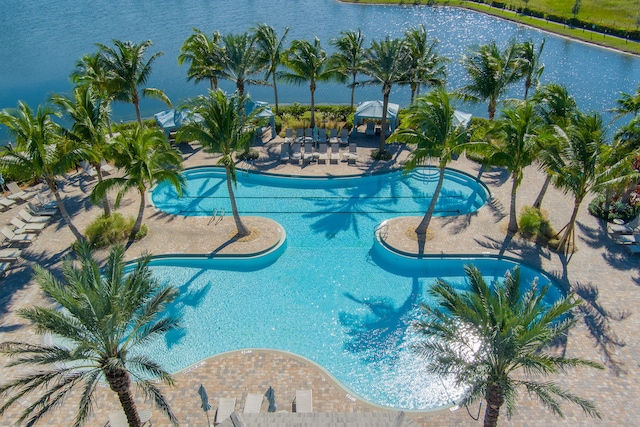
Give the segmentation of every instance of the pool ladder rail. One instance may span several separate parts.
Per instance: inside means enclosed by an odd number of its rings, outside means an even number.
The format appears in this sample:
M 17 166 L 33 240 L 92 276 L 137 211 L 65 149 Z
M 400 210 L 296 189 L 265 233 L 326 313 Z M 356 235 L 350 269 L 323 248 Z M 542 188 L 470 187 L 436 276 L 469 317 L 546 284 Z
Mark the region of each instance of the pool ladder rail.
M 223 219 L 225 214 L 225 209 L 221 207 L 219 212 L 217 208 L 214 208 L 212 217 L 211 218 L 207 225 L 207 226 L 212 224 L 217 225 Z

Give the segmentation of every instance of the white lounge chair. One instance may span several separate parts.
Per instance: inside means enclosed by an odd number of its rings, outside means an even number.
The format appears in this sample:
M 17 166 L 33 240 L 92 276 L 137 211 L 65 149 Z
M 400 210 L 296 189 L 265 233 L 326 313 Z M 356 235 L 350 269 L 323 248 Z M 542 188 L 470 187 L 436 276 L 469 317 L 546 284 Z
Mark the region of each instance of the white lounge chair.
M 48 209 L 58 209 L 58 206 L 57 201 L 48 196 L 38 193 L 35 197 L 37 202 L 45 208 Z
M 20 188 L 16 182 L 10 182 L 6 184 L 7 189 L 12 193 L 6 197 L 11 200 L 26 201 L 32 197 L 35 196 L 35 192 L 28 192 L 20 189 Z
M 339 150 L 340 150 L 339 144 L 332 144 L 331 147 L 330 163 L 334 163 L 337 164 L 340 160 L 340 154 Z
M 3 210 L 8 209 L 10 208 L 16 204 L 16 202 L 17 201 L 6 198 L 2 197 L 4 198 L 0 198 L 0 206 L 1 206 Z
M 368 122 L 366 122 L 366 124 L 365 135 L 370 136 L 374 136 L 375 134 L 375 123 L 370 121 Z
M 13 264 L 9 262 L 0 262 L 0 277 L 3 277 L 13 266 Z
M 219 398 L 219 402 L 218 407 L 216 412 L 215 423 L 219 423 L 225 420 L 230 417 L 231 413 L 235 411 L 236 398 L 235 397 L 231 398 Z
M 81 166 L 85 174 L 91 178 L 93 178 L 97 176 L 97 172 L 95 168 L 87 161 L 86 160 L 80 162 L 80 166 Z
M 48 225 L 45 223 L 26 223 L 22 221 L 16 217 L 9 222 L 16 227 L 13 231 L 17 234 L 32 233 L 38 234 L 42 232 L 42 230 Z
M 114 167 L 112 166 L 103 159 L 101 162 L 101 171 L 105 174 L 112 174 L 114 170 Z
M 287 128 L 285 131 L 285 142 L 288 143 L 292 143 L 293 141 L 293 129 L 291 128 Z
M 280 160 L 285 163 L 289 162 L 290 156 L 290 144 L 287 142 L 280 144 Z
M 349 152 L 344 154 L 346 159 L 347 159 L 349 165 L 350 164 L 354 164 L 356 163 L 358 159 L 357 148 L 357 144 L 355 143 L 349 143 Z
M 337 131 L 337 129 L 333 128 L 330 129 L 329 143 L 333 144 L 334 143 L 339 143 Z
M 613 235 L 624 234 L 632 234 L 640 232 L 640 215 L 625 224 L 608 224 L 607 227 L 608 233 Z
M 248 393 L 243 410 L 243 413 L 259 413 L 261 408 L 264 396 L 261 394 Z
M 128 427 L 128 423 L 125 415 L 123 411 L 119 411 L 108 414 L 109 420 L 108 427 Z M 151 425 L 150 421 L 152 414 L 150 410 L 142 410 L 137 412 L 138 413 L 142 426 Z
M 614 235 L 614 237 L 617 243 L 625 245 L 635 245 L 640 244 L 640 235 L 636 234 L 620 234 L 618 235 Z
M 0 262 L 7 262 L 11 263 L 15 262 L 20 258 L 22 254 L 22 250 L 13 248 L 9 248 L 5 249 L 0 249 Z
M 0 231 L 6 238 L 10 243 L 25 244 L 29 244 L 36 240 L 36 236 L 33 234 L 16 234 L 11 230 L 5 226 Z
M 43 206 L 38 206 L 31 202 L 28 202 L 27 204 L 29 211 L 29 213 L 35 216 L 53 216 L 58 212 L 58 208 L 52 208 L 48 209 Z
M 339 143 L 342 145 L 347 145 L 349 142 L 349 130 L 346 128 L 342 128 L 340 134 Z
M 294 163 L 298 164 L 302 158 L 301 145 L 299 142 L 295 142 L 292 146 L 292 151 L 290 157 L 290 161 L 292 164 Z
M 312 397 L 312 389 L 307 389 L 305 390 L 296 390 L 296 396 L 294 401 L 295 407 L 295 413 L 309 413 L 313 412 Z
M 47 223 L 51 221 L 52 217 L 50 216 L 36 216 L 32 215 L 24 209 L 23 209 L 18 212 L 18 214 L 25 222 L 32 223 Z
M 318 163 L 322 162 L 322 163 L 326 164 L 327 160 L 329 160 L 329 155 L 327 151 L 327 145 L 324 141 L 319 143 L 318 156 Z

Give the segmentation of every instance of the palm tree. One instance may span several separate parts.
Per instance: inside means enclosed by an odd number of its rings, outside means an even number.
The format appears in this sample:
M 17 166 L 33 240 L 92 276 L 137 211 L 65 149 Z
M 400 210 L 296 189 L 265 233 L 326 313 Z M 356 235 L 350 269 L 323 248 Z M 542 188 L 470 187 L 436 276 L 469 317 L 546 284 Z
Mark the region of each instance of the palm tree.
M 409 76 L 407 83 L 411 88 L 411 103 L 413 103 L 415 97 L 420 95 L 420 87 L 424 84 L 431 86 L 440 86 L 445 84 L 447 74 L 445 64 L 449 59 L 440 55 L 437 50 L 438 40 L 434 39 L 430 41 L 424 24 L 405 32 L 404 40 L 409 53 L 410 61 L 408 74 Z
M 35 115 L 26 103 L 19 101 L 17 109 L 7 109 L 0 111 L 0 123 L 6 126 L 9 134 L 16 138 L 16 147 L 6 146 L 0 150 L 0 165 L 4 168 L 12 168 L 27 171 L 35 179 L 43 179 L 56 199 L 61 214 L 73 234 L 78 241 L 84 241 L 84 238 L 73 223 L 60 195 L 56 176 L 66 172 L 81 160 L 88 158 L 89 154 L 84 147 L 75 147 L 66 145 L 61 137 L 60 127 L 50 118 L 57 113 L 50 107 L 39 106 Z
M 79 86 L 89 86 L 94 94 L 101 102 L 101 108 L 105 113 L 105 117 L 108 133 L 113 137 L 109 115 L 111 108 L 111 103 L 117 98 L 120 87 L 110 78 L 101 58 L 100 52 L 93 54 L 88 54 L 84 55 L 76 63 L 75 69 L 71 74 L 70 78 L 72 82 Z
M 616 172 L 625 163 L 609 164 L 608 155 L 612 153 L 607 147 L 605 139 L 605 130 L 601 116 L 597 113 L 586 114 L 578 112 L 572 117 L 572 122 L 566 133 L 559 129 L 560 137 L 567 139 L 562 148 L 558 150 L 546 150 L 542 153 L 544 164 L 554 173 L 554 184 L 574 197 L 574 207 L 569 221 L 558 234 L 564 231 L 557 245 L 557 249 L 567 253 L 575 248 L 574 235 L 575 223 L 580 206 L 585 197 L 592 191 L 608 184 L 616 179 Z
M 177 289 L 160 285 L 151 275 L 149 267 L 150 256 L 146 256 L 138 261 L 134 270 L 125 275 L 124 251 L 122 247 L 112 247 L 104 272 L 91 256 L 89 245 L 83 244 L 77 247 L 78 265 L 70 258 L 64 262 L 62 282 L 38 265 L 34 265 L 34 279 L 44 293 L 56 303 L 53 307 L 31 307 L 20 310 L 19 315 L 33 324 L 37 333 L 43 335 L 50 334 L 65 340 L 65 344 L 36 344 L 16 342 L 0 343 L 0 352 L 10 358 L 8 366 L 37 365 L 38 370 L 12 380 L 0 386 L 0 394 L 12 393 L 0 408 L 0 415 L 22 397 L 42 391 L 40 397 L 23 411 L 17 423 L 31 426 L 59 405 L 73 389 L 81 388 L 76 416 L 68 425 L 79 427 L 85 424 L 95 402 L 95 392 L 101 381 L 106 381 L 117 395 L 130 427 L 141 426 L 131 387 L 132 382 L 164 412 L 176 427 L 179 423 L 153 380 L 157 379 L 168 385 L 174 385 L 173 379 L 162 367 L 146 355 L 133 355 L 132 350 L 141 348 L 151 340 L 179 327 L 177 318 L 161 315 L 167 305 L 178 296 Z
M 577 111 L 577 105 L 573 97 L 569 95 L 568 90 L 563 86 L 556 84 L 547 84 L 540 88 L 535 94 L 532 100 L 534 103 L 537 114 L 540 115 L 545 125 L 551 129 L 557 127 L 566 132 L 571 122 L 572 117 Z M 553 173 L 547 170 L 545 180 L 541 189 L 533 204 L 533 208 L 540 209 L 544 197 L 553 177 Z M 563 144 L 566 139 L 552 137 L 539 140 L 541 150 L 553 149 L 559 150 L 558 144 Z
M 616 102 L 617 106 L 609 111 L 617 113 L 614 120 L 628 114 L 632 114 L 635 118 L 640 111 L 640 84 L 639 84 L 634 94 L 630 94 L 622 92 L 620 92 L 620 98 Z
M 113 40 L 114 48 L 101 44 L 96 44 L 99 48 L 103 65 L 112 81 L 119 89 L 116 100 L 134 103 L 138 124 L 142 127 L 142 122 L 139 105 L 140 95 L 138 87 L 146 84 L 152 71 L 152 63 L 164 53 L 158 52 L 152 55 L 149 59 L 145 60 L 146 51 L 152 44 L 151 39 L 138 44 L 128 41 Z M 165 102 L 171 109 L 172 103 L 162 90 L 154 88 L 144 88 L 141 96 L 150 96 Z
M 208 80 L 211 89 L 217 89 L 218 85 L 218 78 L 221 74 L 224 61 L 224 51 L 220 44 L 222 36 L 218 31 L 214 31 L 210 37 L 197 28 L 193 28 L 193 33 L 185 41 L 180 49 L 180 54 L 178 57 L 178 65 L 189 63 L 189 68 L 187 72 L 187 79 L 192 80 L 196 83 L 204 80 Z
M 379 156 L 385 153 L 386 126 L 387 120 L 387 112 L 389 101 L 389 96 L 393 84 L 398 83 L 404 83 L 410 79 L 407 73 L 410 61 L 408 50 L 405 43 L 402 39 L 391 39 L 387 36 L 384 40 L 380 42 L 373 40 L 371 45 L 365 53 L 365 58 L 362 65 L 362 72 L 370 77 L 370 79 L 361 83 L 363 84 L 378 85 L 382 86 L 383 101 L 382 124 L 384 130 L 380 134 Z
M 265 80 L 271 78 L 274 91 L 275 105 L 275 114 L 278 115 L 279 111 L 279 107 L 277 85 L 277 71 L 282 62 L 282 58 L 284 50 L 284 43 L 290 27 L 285 28 L 282 37 L 278 38 L 277 34 L 273 27 L 266 24 L 259 24 L 253 30 L 257 45 L 259 66 L 266 68 Z
M 194 112 L 202 117 L 202 121 L 194 121 L 181 126 L 176 135 L 176 141 L 189 141 L 198 140 L 208 152 L 222 153 L 222 156 L 217 163 L 225 168 L 227 188 L 238 236 L 245 236 L 250 234 L 250 230 L 243 224 L 239 214 L 233 189 L 236 183 L 236 172 L 233 154 L 237 151 L 244 151 L 255 137 L 256 129 L 253 123 L 256 115 L 260 110 L 255 110 L 247 117 L 244 111 L 245 98 L 238 95 L 227 97 L 221 90 L 216 91 L 209 91 L 209 96 L 201 96 L 192 101 L 190 105 Z
M 512 185 L 508 231 L 515 234 L 518 230 L 516 207 L 516 199 L 517 189 L 522 182 L 524 169 L 535 161 L 538 151 L 538 142 L 542 131 L 540 118 L 536 113 L 531 102 L 527 101 L 521 101 L 515 104 L 516 106 L 503 109 L 500 120 L 496 121 L 486 135 L 489 140 L 486 146 L 482 148 L 487 155 L 488 162 L 493 165 L 506 167 L 510 173 L 512 180 Z
M 453 95 L 446 92 L 444 88 L 440 87 L 427 95 L 418 98 L 407 109 L 400 128 L 388 140 L 417 145 L 405 165 L 405 170 L 409 171 L 422 164 L 427 159 L 434 157 L 439 158 L 439 175 L 438 182 L 426 213 L 416 229 L 419 245 L 419 255 L 423 254 L 427 230 L 434 212 L 444 180 L 445 170 L 453 155 L 458 154 L 463 150 L 463 145 L 467 140 L 467 130 L 461 126 L 456 126 L 453 121 L 455 109 L 450 103 L 450 99 Z
M 118 193 L 116 198 L 115 207 L 118 207 L 121 199 L 128 190 L 135 189 L 140 193 L 140 203 L 136 220 L 130 234 L 128 246 L 132 244 L 142 225 L 147 191 L 154 185 L 166 180 L 172 184 L 180 196 L 185 183 L 184 178 L 180 171 L 182 167 L 182 157 L 180 152 L 170 146 L 162 132 L 156 129 L 146 129 L 137 127 L 132 130 L 122 132 L 115 140 L 111 148 L 111 154 L 116 166 L 125 172 L 122 177 L 110 177 L 105 179 L 100 183 L 96 184 L 90 196 L 91 202 L 96 203 L 103 198 L 110 189 L 117 189 Z
M 518 47 L 520 51 L 518 55 L 519 62 L 518 67 L 520 72 L 524 78 L 525 82 L 525 91 L 524 98 L 526 101 L 531 86 L 537 86 L 539 82 L 539 79 L 544 70 L 545 66 L 541 59 L 542 52 L 545 44 L 545 40 L 544 38 L 536 52 L 534 43 L 530 40 L 523 43 Z
M 106 119 L 108 112 L 94 94 L 91 86 L 79 86 L 74 89 L 73 98 L 61 95 L 53 95 L 52 100 L 73 123 L 71 129 L 65 130 L 65 137 L 79 146 L 83 146 L 90 155 L 89 160 L 95 169 L 98 182 L 102 182 L 103 178 L 102 171 L 102 161 L 105 157 L 107 152 L 107 144 L 105 134 L 107 123 Z M 106 195 L 102 201 L 105 216 L 110 216 L 111 212 L 109 201 Z
M 336 52 L 330 57 L 331 67 L 337 70 L 346 77 L 351 77 L 352 80 L 349 86 L 351 90 L 350 107 L 352 112 L 354 108 L 354 101 L 355 89 L 357 85 L 357 76 L 360 70 L 362 62 L 364 58 L 364 45 L 365 37 L 360 28 L 356 30 L 340 31 L 340 37 L 331 40 L 329 44 L 336 48 Z
M 317 82 L 326 81 L 339 77 L 339 73 L 330 67 L 328 57 L 325 51 L 321 46 L 319 39 L 315 36 L 313 44 L 306 40 L 294 40 L 286 54 L 283 62 L 290 71 L 281 73 L 281 80 L 291 83 L 299 85 L 308 81 L 311 94 L 311 116 L 310 127 L 315 128 L 315 91 L 317 86 Z
M 256 47 L 256 39 L 246 32 L 245 33 L 236 35 L 230 34 L 223 36 L 224 54 L 222 77 L 235 83 L 239 95 L 243 98 L 246 84 L 264 84 L 263 81 L 252 79 L 251 76 L 257 74 L 263 69 L 263 65 L 258 62 L 259 53 Z
M 501 408 L 506 403 L 509 416 L 514 410 L 517 390 L 524 388 L 531 395 L 535 396 L 556 415 L 562 416 L 559 399 L 578 404 L 589 416 L 601 417 L 592 403 L 571 393 L 550 381 L 542 382 L 527 378 L 564 372 L 568 369 L 583 366 L 604 369 L 598 363 L 575 358 L 566 358 L 547 353 L 543 350 L 556 340 L 563 338 L 575 321 L 570 312 L 580 303 L 572 293 L 550 304 L 544 300 L 551 283 L 539 289 L 535 281 L 523 293 L 518 266 L 506 274 L 503 281 L 496 281 L 491 287 L 486 283 L 481 273 L 475 266 L 467 265 L 465 269 L 469 285 L 469 290 L 461 290 L 441 279 L 428 291 L 436 300 L 436 305 L 420 305 L 425 318 L 416 324 L 417 331 L 428 338 L 416 345 L 415 350 L 428 361 L 426 371 L 454 380 L 456 384 L 468 388 L 460 404 L 467 405 L 484 398 L 487 402 L 484 418 L 484 427 L 496 426 Z
M 466 100 L 474 102 L 483 101 L 488 101 L 488 112 L 490 121 L 494 119 L 498 100 L 514 82 L 518 81 L 521 77 L 517 66 L 518 52 L 518 45 L 512 40 L 501 53 L 495 42 L 474 48 L 468 55 L 463 55 L 462 62 L 471 81 L 460 89 Z

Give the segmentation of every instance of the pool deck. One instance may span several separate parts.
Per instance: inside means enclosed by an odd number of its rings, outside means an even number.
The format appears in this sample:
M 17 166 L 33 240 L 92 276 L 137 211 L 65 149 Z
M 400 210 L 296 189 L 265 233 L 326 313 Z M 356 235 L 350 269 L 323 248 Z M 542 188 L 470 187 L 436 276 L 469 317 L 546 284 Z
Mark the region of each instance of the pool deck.
M 585 300 L 580 310 L 583 317 L 569 335 L 564 350 L 566 357 L 577 356 L 606 364 L 605 371 L 581 370 L 556 378 L 569 390 L 594 401 L 603 416 L 602 420 L 587 418 L 573 405 L 563 404 L 566 419 L 558 419 L 536 402 L 522 393 L 512 418 L 506 424 L 516 426 L 606 426 L 637 425 L 640 418 L 639 356 L 640 344 L 637 332 L 640 327 L 639 256 L 633 257 L 609 239 L 603 224 L 588 214 L 586 201 L 578 217 L 576 243 L 579 249 L 569 260 L 526 240 L 506 237 L 511 182 L 505 170 L 495 169 L 480 174 L 494 196 L 489 204 L 473 214 L 433 219 L 434 238 L 426 243 L 425 254 L 493 254 L 513 257 L 555 275 Z M 290 410 L 296 389 L 313 388 L 314 412 L 365 412 L 382 410 L 353 397 L 318 366 L 294 355 L 273 351 L 253 349 L 228 353 L 207 359 L 175 375 L 177 386 L 163 391 L 183 427 L 208 425 L 196 391 L 201 383 L 206 386 L 213 409 L 209 414 L 213 421 L 218 397 L 237 397 L 236 411 L 242 410 L 247 393 L 264 393 L 269 386 L 274 386 L 278 410 Z M 241 254 L 265 251 L 280 240 L 280 226 L 272 221 L 256 217 L 243 219 L 250 228 L 257 231 L 257 238 L 249 241 L 233 241 L 234 225 L 229 213 L 222 219 L 178 217 L 160 212 L 150 206 L 146 208 L 144 221 L 150 230 L 148 236 L 128 248 L 126 259 L 135 259 L 146 251 L 155 255 L 171 253 L 210 253 Z M 48 302 L 30 279 L 32 263 L 38 263 L 57 272 L 73 238 L 59 216 L 24 253 L 23 259 L 0 283 L 0 341 L 36 341 L 40 338 L 16 313 L 19 308 Z M 389 146 L 395 156 L 390 162 L 372 162 L 366 154 L 378 145 L 376 139 L 362 137 L 358 139 L 360 160 L 355 166 L 344 163 L 299 165 L 281 164 L 279 157 L 279 139 L 259 145 L 261 156 L 253 165 L 238 164 L 242 167 L 286 175 L 331 176 L 372 173 L 399 168 L 410 151 L 398 145 Z M 75 171 L 62 180 L 62 191 L 75 224 L 82 230 L 102 212 L 88 201 L 88 196 L 95 181 Z M 478 425 L 463 408 L 456 411 L 445 409 L 422 413 L 411 413 L 410 417 L 421 426 Z M 385 237 L 388 244 L 407 252 L 416 252 L 417 242 L 406 234 L 421 218 L 400 218 L 390 221 Z M 569 218 L 572 200 L 551 187 L 543 203 L 555 229 L 560 229 Z M 117 406 L 113 393 L 101 386 L 93 415 L 86 426 L 103 426 Z M 529 168 L 518 192 L 518 207 L 533 203 L 544 177 L 534 168 Z M 71 398 L 39 426 L 67 426 L 75 411 L 75 399 Z M 182 145 L 186 166 L 211 165 L 217 160 L 196 146 Z M 463 158 L 451 163 L 452 167 L 479 177 L 479 166 Z M 139 201 L 132 192 L 123 202 L 119 211 L 126 215 L 135 215 Z M 153 409 L 153 426 L 168 426 L 157 409 L 138 395 L 140 409 Z M 19 404 L 0 417 L 0 426 L 14 425 Z M 19 210 L 19 206 L 0 214 L 1 225 L 9 223 Z M 3 368 L 3 378 L 16 375 L 20 370 Z M 477 403 L 468 409 L 474 416 L 479 412 Z

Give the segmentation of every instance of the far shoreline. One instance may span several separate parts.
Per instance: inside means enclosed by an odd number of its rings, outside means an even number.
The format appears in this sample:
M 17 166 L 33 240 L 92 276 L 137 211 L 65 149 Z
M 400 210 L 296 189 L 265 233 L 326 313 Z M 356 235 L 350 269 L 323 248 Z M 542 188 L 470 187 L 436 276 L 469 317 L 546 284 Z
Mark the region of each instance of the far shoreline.
M 625 43 L 636 47 L 636 50 L 632 50 L 601 43 L 592 39 L 583 38 L 557 32 L 547 28 L 543 28 L 532 23 L 523 22 L 523 20 L 513 19 L 508 16 L 492 12 L 495 8 L 486 4 L 482 4 L 483 8 L 477 7 L 473 7 L 467 4 L 463 4 L 464 0 L 460 0 L 460 4 L 446 4 L 442 3 L 426 4 L 421 3 L 417 4 L 412 3 L 408 4 L 403 3 L 402 0 L 390 0 L 385 2 L 381 2 L 376 0 L 338 0 L 339 2 L 360 5 L 376 5 L 381 6 L 385 5 L 398 6 L 448 7 L 465 9 L 473 12 L 480 13 L 528 27 L 534 29 L 556 36 L 624 54 L 630 55 L 636 57 L 640 57 L 640 42 L 629 40 Z M 618 37 L 588 30 L 582 28 L 582 31 L 588 34 L 601 36 L 622 41 L 626 40 Z M 552 26 L 564 27 L 562 24 L 548 21 L 532 16 L 526 15 L 529 21 L 542 21 Z M 513 11 L 498 9 L 503 12 L 509 12 L 516 16 L 522 16 Z

